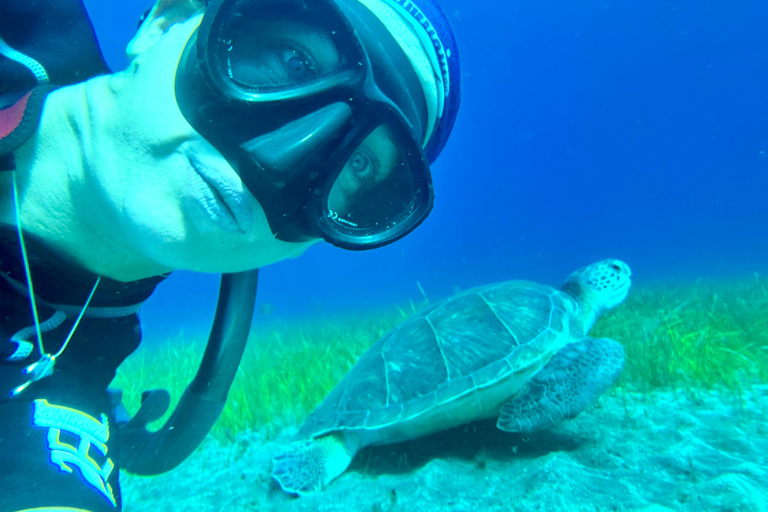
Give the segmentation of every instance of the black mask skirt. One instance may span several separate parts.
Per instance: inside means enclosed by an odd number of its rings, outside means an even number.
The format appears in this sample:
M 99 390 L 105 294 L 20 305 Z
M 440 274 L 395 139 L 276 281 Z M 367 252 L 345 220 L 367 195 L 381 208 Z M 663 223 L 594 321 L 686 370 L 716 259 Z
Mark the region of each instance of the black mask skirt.
M 175 81 L 177 103 L 186 120 L 224 156 L 265 210 L 271 229 L 279 240 L 297 242 L 321 238 L 341 248 L 360 250 L 384 246 L 404 236 L 425 220 L 433 205 L 433 192 L 428 162 L 422 150 L 427 122 L 427 105 L 421 85 L 405 53 L 383 23 L 357 0 L 216 0 L 207 7 L 202 23 L 189 39 L 178 66 Z

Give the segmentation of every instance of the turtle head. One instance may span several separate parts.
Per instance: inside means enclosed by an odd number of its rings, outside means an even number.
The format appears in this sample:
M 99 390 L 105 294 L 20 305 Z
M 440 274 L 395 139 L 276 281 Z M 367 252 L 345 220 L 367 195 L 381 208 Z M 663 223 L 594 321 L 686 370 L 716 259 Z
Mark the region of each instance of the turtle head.
M 572 273 L 560 289 L 572 297 L 580 304 L 582 313 L 587 316 L 583 319 L 585 324 L 585 333 L 590 329 L 599 315 L 606 310 L 614 308 L 623 302 L 627 295 L 631 284 L 631 270 L 625 262 L 615 259 L 606 259 L 591 264 Z

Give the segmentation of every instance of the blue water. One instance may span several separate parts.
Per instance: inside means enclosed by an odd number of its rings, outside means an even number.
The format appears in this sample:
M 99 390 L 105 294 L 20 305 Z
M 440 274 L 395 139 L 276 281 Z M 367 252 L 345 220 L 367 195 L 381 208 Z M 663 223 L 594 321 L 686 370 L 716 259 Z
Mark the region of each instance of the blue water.
M 619 257 L 631 264 L 637 285 L 658 281 L 691 281 L 697 278 L 743 278 L 768 271 L 768 80 L 768 3 L 757 1 L 550 1 L 478 1 L 442 0 L 459 40 L 463 67 L 463 103 L 451 140 L 433 168 L 436 196 L 435 211 L 421 227 L 400 242 L 372 252 L 352 253 L 326 246 L 313 247 L 303 257 L 262 269 L 259 299 L 275 308 L 271 318 L 324 314 L 421 298 L 417 280 L 432 300 L 477 284 L 512 278 L 527 278 L 556 284 L 577 267 L 603 257 Z M 215 301 L 217 277 L 178 273 L 159 288 L 142 314 L 149 339 L 185 329 L 206 329 Z M 127 64 L 122 52 L 148 2 L 86 0 L 107 60 L 116 71 Z

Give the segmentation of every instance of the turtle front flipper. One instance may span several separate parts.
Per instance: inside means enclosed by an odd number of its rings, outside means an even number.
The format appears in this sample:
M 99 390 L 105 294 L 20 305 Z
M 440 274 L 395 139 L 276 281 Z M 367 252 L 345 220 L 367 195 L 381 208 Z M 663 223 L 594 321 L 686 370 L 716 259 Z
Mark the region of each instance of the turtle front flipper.
M 624 351 L 621 345 L 613 340 L 604 338 L 598 339 L 587 337 L 577 342 L 571 343 L 562 348 L 515 396 L 502 407 L 497 425 L 500 430 L 511 432 L 532 432 L 554 426 L 562 421 L 576 417 L 580 412 L 593 403 L 614 381 L 623 367 L 624 359 Z
M 293 443 L 288 450 L 273 459 L 272 477 L 278 482 L 284 491 L 301 495 L 319 491 L 335 478 L 345 471 L 357 451 L 355 447 L 349 446 L 345 443 L 342 435 L 336 435 L 332 434 L 321 438 L 304 440 Z

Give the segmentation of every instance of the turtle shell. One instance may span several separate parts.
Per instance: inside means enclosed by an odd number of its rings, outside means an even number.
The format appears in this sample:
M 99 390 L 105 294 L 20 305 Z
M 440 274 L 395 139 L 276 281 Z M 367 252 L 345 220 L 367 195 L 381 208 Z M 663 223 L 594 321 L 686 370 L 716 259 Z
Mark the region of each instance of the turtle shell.
M 376 430 L 418 416 L 477 389 L 490 386 L 513 373 L 537 371 L 562 347 L 570 341 L 569 318 L 576 307 L 571 297 L 551 287 L 526 281 L 515 280 L 478 287 L 454 295 L 418 313 L 385 335 L 360 357 L 356 364 L 310 415 L 296 434 L 299 439 L 314 437 L 338 430 L 357 429 Z

